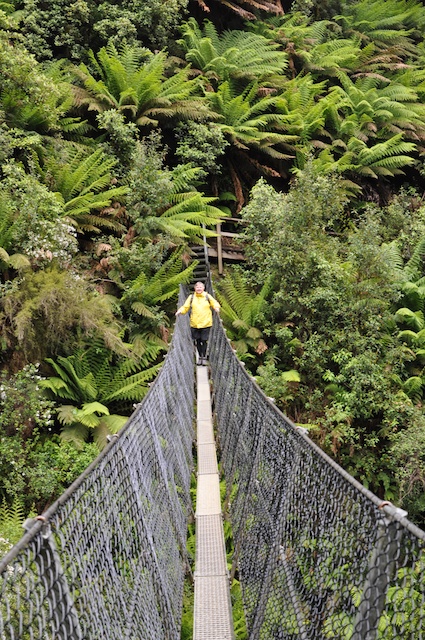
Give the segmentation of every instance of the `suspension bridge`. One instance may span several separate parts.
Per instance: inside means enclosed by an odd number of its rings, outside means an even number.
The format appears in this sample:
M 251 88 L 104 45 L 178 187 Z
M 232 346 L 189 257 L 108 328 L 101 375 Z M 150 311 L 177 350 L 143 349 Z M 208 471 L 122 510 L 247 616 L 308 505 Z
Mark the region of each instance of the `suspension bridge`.
M 129 420 L 82 476 L 42 515 L 27 522 L 24 537 L 0 561 L 0 640 L 179 640 L 185 581 L 194 582 L 194 640 L 231 640 L 237 636 L 233 626 L 230 587 L 235 578 L 240 582 L 248 640 L 420 640 L 425 637 L 425 533 L 409 521 L 405 512 L 377 498 L 329 458 L 266 397 L 239 362 L 217 317 L 210 340 L 209 367 L 195 367 L 187 315 L 178 319 L 170 348 L 158 377 Z M 223 517 L 232 521 L 233 553 L 227 558 L 223 530 Z M 193 558 L 187 548 L 188 521 L 196 522 L 196 551 Z M 196 507 L 192 498 L 194 475 L 196 479 Z

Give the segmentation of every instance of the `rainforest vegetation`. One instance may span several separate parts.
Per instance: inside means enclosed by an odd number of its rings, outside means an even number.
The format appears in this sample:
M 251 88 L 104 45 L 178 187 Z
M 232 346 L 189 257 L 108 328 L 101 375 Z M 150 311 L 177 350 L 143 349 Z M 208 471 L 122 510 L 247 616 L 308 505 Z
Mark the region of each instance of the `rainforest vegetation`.
M 40 513 L 90 464 L 110 435 L 121 428 L 159 370 L 170 340 L 179 284 L 189 282 L 195 264 L 190 257 L 190 247 L 206 238 L 213 243 L 217 224 L 227 216 L 239 219 L 245 260 L 214 275 L 215 292 L 222 305 L 222 319 L 240 359 L 277 406 L 347 470 L 376 494 L 406 509 L 412 521 L 425 526 L 425 201 L 425 6 L 417 0 L 120 0 L 0 1 L 0 467 L 1 553 L 18 536 L 16 522 L 32 513 Z

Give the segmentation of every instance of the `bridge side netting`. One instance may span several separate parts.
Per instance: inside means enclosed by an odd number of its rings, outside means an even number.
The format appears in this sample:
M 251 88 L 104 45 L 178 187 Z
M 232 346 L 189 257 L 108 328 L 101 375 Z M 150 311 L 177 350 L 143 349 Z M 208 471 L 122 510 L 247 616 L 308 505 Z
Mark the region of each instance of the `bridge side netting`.
M 35 522 L 21 540 L 0 562 L 0 640 L 30 639 L 133 640 L 137 639 L 178 640 L 180 633 L 184 579 L 188 565 L 186 552 L 187 520 L 191 512 L 190 481 L 193 468 L 192 457 L 194 402 L 194 376 L 193 357 L 186 317 L 177 323 L 171 346 L 157 379 L 126 425 L 99 457 L 56 503 Z
M 425 534 L 406 519 L 404 512 L 384 503 L 357 482 L 328 457 L 269 401 L 238 361 L 220 323 L 216 321 L 210 343 L 210 359 L 213 381 L 214 405 L 218 426 L 221 460 L 227 487 L 227 497 L 234 538 L 234 570 L 241 583 L 249 640 L 313 640 L 419 640 L 425 637 Z

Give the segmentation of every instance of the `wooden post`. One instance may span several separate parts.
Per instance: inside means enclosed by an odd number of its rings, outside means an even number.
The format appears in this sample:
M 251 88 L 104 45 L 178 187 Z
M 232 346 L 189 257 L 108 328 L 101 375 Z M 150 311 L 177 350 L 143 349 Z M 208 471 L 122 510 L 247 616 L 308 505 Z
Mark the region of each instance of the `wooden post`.
M 223 272 L 222 244 L 221 229 L 221 223 L 217 223 L 217 252 L 218 268 L 218 272 L 221 276 Z

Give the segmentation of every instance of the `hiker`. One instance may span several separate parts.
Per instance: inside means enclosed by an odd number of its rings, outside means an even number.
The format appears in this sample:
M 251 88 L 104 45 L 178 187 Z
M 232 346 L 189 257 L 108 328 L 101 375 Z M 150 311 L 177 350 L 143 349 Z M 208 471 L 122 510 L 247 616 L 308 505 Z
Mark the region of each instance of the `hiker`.
M 208 339 L 213 320 L 212 315 L 212 308 L 218 313 L 220 309 L 220 304 L 212 296 L 205 292 L 205 286 L 201 281 L 195 283 L 194 288 L 195 293 L 190 295 L 182 306 L 177 311 L 175 315 L 185 314 L 190 310 L 190 319 L 191 335 L 199 355 L 198 364 L 205 366 L 207 362 L 206 356 Z

